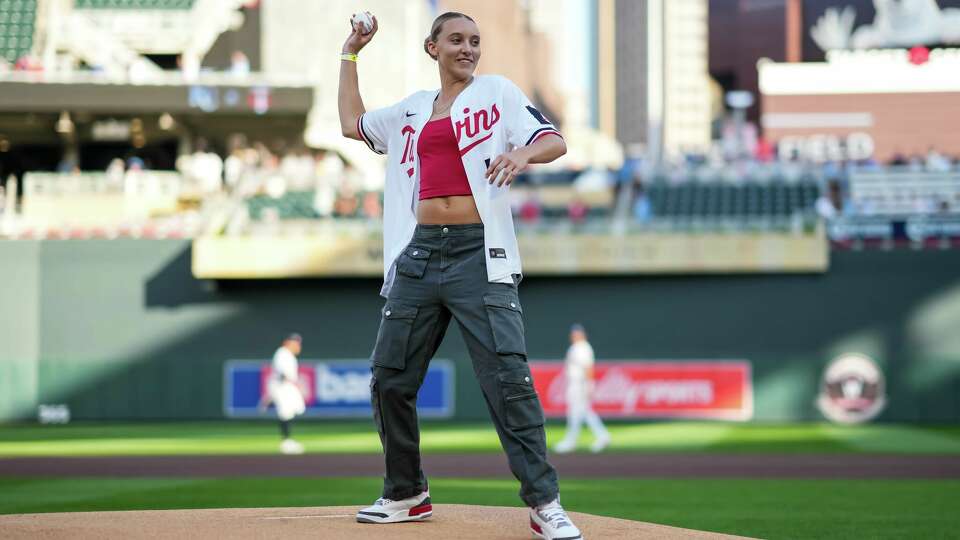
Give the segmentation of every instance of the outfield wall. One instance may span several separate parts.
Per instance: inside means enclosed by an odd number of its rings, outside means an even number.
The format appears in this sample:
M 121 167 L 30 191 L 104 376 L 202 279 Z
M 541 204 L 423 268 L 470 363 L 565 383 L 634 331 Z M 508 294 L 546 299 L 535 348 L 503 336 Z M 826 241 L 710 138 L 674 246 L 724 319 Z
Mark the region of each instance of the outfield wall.
M 304 357 L 315 359 L 366 358 L 376 335 L 381 303 L 376 279 L 201 281 L 191 277 L 191 242 L 172 240 L 92 240 L 84 241 L 0 241 L 0 419 L 32 418 L 38 403 L 68 403 L 76 419 L 172 419 L 223 417 L 223 364 L 229 359 L 269 358 L 280 337 L 293 329 L 305 335 Z M 827 274 L 698 276 L 530 277 L 521 286 L 530 359 L 558 359 L 564 354 L 567 327 L 575 320 L 587 325 L 599 359 L 746 359 L 753 363 L 756 421 L 820 420 L 814 401 L 823 366 L 838 353 L 854 351 L 869 354 L 883 366 L 889 387 L 889 404 L 881 420 L 955 422 L 960 420 L 960 251 L 834 252 Z M 451 329 L 438 355 L 456 362 L 456 417 L 461 420 L 486 418 L 486 408 L 473 377 L 458 330 Z

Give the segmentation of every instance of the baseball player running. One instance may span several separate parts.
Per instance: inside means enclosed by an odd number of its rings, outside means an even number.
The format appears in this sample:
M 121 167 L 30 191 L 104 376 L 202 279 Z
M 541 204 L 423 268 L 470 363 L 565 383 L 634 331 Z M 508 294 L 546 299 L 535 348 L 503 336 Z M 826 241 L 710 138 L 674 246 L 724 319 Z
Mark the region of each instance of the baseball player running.
M 567 427 L 565 436 L 553 449 L 559 453 L 569 453 L 575 449 L 582 424 L 586 422 L 593 434 L 594 440 L 590 450 L 598 454 L 610 444 L 610 436 L 598 415 L 593 410 L 591 401 L 594 385 L 594 351 L 587 339 L 585 328 L 579 324 L 574 324 L 570 331 L 571 344 L 565 357 L 565 367 L 567 411 Z
M 341 57 L 339 108 L 343 135 L 365 142 L 374 152 L 388 155 L 384 211 L 384 285 L 380 293 L 387 298 L 372 358 L 371 396 L 374 416 L 384 449 L 386 468 L 382 498 L 357 513 L 357 520 L 368 524 L 424 520 L 433 514 L 427 479 L 421 468 L 416 399 L 424 374 L 452 319 L 456 320 L 466 343 L 489 410 L 512 471 L 520 483 L 520 497 L 529 508 L 529 527 L 536 536 L 548 539 L 580 540 L 582 535 L 560 505 L 557 473 L 547 460 L 543 412 L 527 362 L 521 303 L 517 292 L 522 270 L 508 195 L 509 184 L 530 163 L 549 163 L 566 152 L 566 146 L 558 131 L 511 81 L 496 75 L 474 75 L 481 54 L 480 31 L 471 17 L 448 11 L 434 20 L 423 50 L 438 64 L 441 88 L 413 94 L 392 106 L 367 112 L 359 93 L 357 77 L 358 53 L 376 35 L 377 21 L 366 13 L 355 19 Z

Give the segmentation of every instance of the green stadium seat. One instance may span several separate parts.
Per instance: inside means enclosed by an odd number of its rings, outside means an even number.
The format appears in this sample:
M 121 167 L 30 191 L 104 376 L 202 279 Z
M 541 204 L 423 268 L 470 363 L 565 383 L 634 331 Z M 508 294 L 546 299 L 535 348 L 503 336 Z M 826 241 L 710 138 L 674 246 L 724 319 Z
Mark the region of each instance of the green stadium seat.
M 30 52 L 33 42 L 33 38 L 36 16 L 36 8 L 37 0 L 0 0 L 0 54 L 7 62 L 14 63 L 19 59 Z
M 192 9 L 195 0 L 75 0 L 75 7 L 78 9 L 122 9 L 145 10 L 171 10 Z

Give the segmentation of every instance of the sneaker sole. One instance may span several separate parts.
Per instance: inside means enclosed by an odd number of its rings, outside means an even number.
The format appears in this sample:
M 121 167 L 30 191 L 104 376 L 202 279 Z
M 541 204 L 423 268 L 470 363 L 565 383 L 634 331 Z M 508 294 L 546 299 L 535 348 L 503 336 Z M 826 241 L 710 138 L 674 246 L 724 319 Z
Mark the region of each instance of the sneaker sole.
M 426 520 L 432 516 L 432 505 L 428 504 L 412 508 L 408 510 L 402 510 L 391 514 L 387 514 L 372 512 L 359 512 L 356 517 L 357 522 L 362 523 L 384 524 L 405 522 L 420 521 Z
M 561 537 L 550 539 L 543 533 L 540 525 L 536 523 L 532 517 L 530 520 L 530 531 L 535 537 L 540 538 L 547 540 L 583 540 L 582 534 L 576 536 L 559 538 Z

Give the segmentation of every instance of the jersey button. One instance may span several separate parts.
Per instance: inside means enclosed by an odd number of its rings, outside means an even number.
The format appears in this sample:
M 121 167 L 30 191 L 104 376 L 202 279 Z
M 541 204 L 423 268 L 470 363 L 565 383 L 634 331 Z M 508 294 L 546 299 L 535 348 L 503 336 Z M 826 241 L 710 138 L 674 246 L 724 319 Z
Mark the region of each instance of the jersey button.
M 445 227 L 442 230 L 443 233 L 445 234 L 449 232 L 449 228 Z
M 391 315 L 391 311 L 390 310 L 386 310 L 388 311 L 385 311 L 385 316 L 389 317 Z

